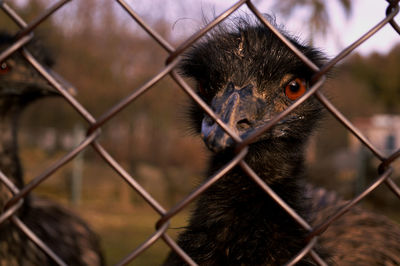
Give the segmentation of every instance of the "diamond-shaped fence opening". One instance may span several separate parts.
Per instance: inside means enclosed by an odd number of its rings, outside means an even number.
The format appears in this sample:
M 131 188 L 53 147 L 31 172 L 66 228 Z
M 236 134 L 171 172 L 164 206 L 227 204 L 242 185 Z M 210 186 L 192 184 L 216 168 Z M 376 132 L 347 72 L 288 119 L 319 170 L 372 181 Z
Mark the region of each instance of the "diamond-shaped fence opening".
M 15 35 L 14 41 L 0 54 L 0 63 L 15 53 L 20 53 L 30 65 L 60 93 L 77 114 L 87 122 L 86 135 L 80 143 L 74 146 L 24 186 L 18 187 L 13 183 L 15 179 L 0 172 L 2 187 L 1 191 L 7 194 L 0 217 L 0 223 L 7 227 L 11 224 L 28 237 L 35 247 L 37 252 L 41 252 L 60 265 L 65 265 L 59 255 L 36 234 L 33 228 L 29 228 L 19 217 L 28 195 L 44 182 L 49 179 L 65 165 L 90 147 L 99 155 L 108 167 L 123 179 L 130 188 L 146 202 L 159 216 L 154 233 L 139 245 L 130 247 L 131 251 L 117 264 L 122 265 L 129 263 L 158 241 L 163 241 L 186 262 L 192 265 L 196 264 L 174 240 L 169 234 L 170 220 L 183 210 L 200 195 L 232 169 L 239 165 L 247 175 L 271 197 L 301 226 L 309 232 L 307 245 L 294 257 L 287 262 L 290 266 L 309 254 L 318 265 L 326 265 L 314 248 L 318 236 L 322 233 L 334 222 L 383 183 L 400 199 L 400 188 L 391 177 L 393 172 L 392 164 L 400 157 L 400 149 L 393 151 L 387 156 L 368 139 L 324 94 L 320 89 L 325 82 L 327 72 L 345 58 L 359 46 L 384 27 L 391 27 L 400 34 L 400 29 L 394 19 L 399 11 L 398 1 L 388 1 L 388 7 L 384 19 L 320 68 L 313 63 L 275 28 L 250 1 L 238 1 L 230 8 L 216 17 L 192 36 L 182 42 L 176 48 L 135 12 L 135 7 L 122 0 L 116 0 L 122 10 L 132 18 L 131 23 L 137 23 L 155 43 L 166 51 L 165 66 L 140 86 L 133 89 L 116 104 L 97 117 L 90 113 L 72 94 L 68 84 L 62 77 L 62 73 L 56 73 L 43 65 L 32 55 L 27 46 L 34 38 L 35 30 L 73 1 L 58 1 L 37 15 L 29 24 L 5 1 L 0 1 L 0 6 L 3 12 L 2 16 L 9 16 L 20 29 Z M 214 112 L 179 75 L 176 70 L 181 55 L 197 41 L 243 6 L 247 7 L 258 20 L 272 31 L 315 73 L 313 79 L 314 83 L 306 94 L 292 105 L 270 121 L 259 130 L 247 138 L 242 140 L 226 125 L 222 122 Z M 113 119 L 118 117 L 126 109 L 151 90 L 168 76 L 211 117 L 238 143 L 237 155 L 203 183 L 182 198 L 170 208 L 165 208 L 166 204 L 157 200 L 145 189 L 134 175 L 116 159 L 112 155 L 99 140 L 105 127 L 113 124 Z M 270 188 L 244 160 L 248 150 L 247 146 L 261 134 L 271 128 L 310 97 L 316 97 L 338 122 L 364 145 L 379 162 L 378 173 L 375 180 L 331 216 L 325 218 L 318 226 L 311 226 Z

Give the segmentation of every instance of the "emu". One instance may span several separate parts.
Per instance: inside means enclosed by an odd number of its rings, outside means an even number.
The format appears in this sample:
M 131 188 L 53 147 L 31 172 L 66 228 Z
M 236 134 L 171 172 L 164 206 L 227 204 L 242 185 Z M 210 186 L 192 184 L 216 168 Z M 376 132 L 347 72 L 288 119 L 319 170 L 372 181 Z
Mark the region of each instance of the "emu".
M 180 73 L 194 81 L 198 93 L 220 118 L 243 139 L 296 101 L 309 89 L 313 72 L 265 26 L 248 18 L 240 18 L 230 24 L 222 25 L 193 46 L 183 57 L 180 67 Z M 188 225 L 178 237 L 177 244 L 199 265 L 284 265 L 307 245 L 307 232 L 252 180 L 246 175 L 240 166 L 236 166 L 200 196 L 189 219 Z M 307 141 L 323 115 L 322 105 L 313 97 L 309 97 L 304 103 L 249 145 L 245 161 L 275 192 L 311 225 L 319 224 L 321 217 L 327 217 L 344 202 L 335 193 L 307 186 L 304 153 Z M 333 224 L 319 238 L 318 245 L 314 249 L 327 263 L 338 265 L 400 265 L 400 227 L 386 218 L 355 207 Z M 206 176 L 211 175 L 233 158 L 235 146 L 232 138 L 197 105 L 192 104 L 190 116 L 194 130 L 200 134 L 208 148 L 213 151 Z M 315 48 L 305 45 L 281 30 L 294 45 L 317 65 L 322 66 L 326 60 L 325 56 Z M 182 259 L 175 253 L 171 251 L 164 265 L 185 265 Z M 308 254 L 297 265 L 317 265 Z
M 24 185 L 22 168 L 19 156 L 17 133 L 19 118 L 23 110 L 31 103 L 42 98 L 59 95 L 53 87 L 48 84 L 24 58 L 17 52 L 12 55 L 5 61 L 0 63 L 0 171 L 10 179 L 19 189 Z M 33 196 L 29 196 L 24 199 L 23 205 L 17 213 L 18 217 L 57 255 L 68 265 L 104 265 L 103 258 L 98 237 L 81 218 L 64 208 L 53 202 Z M 0 226 L 0 265 L 55 265 L 56 263 L 41 250 L 21 231 L 6 219 Z M 38 44 L 34 44 L 31 48 L 32 53 L 45 65 L 52 66 L 52 59 L 48 52 Z M 10 190 L 0 181 L 0 207 L 2 211 L 12 195 Z M 14 38 L 7 33 L 0 32 L 0 51 L 4 50 L 12 44 Z

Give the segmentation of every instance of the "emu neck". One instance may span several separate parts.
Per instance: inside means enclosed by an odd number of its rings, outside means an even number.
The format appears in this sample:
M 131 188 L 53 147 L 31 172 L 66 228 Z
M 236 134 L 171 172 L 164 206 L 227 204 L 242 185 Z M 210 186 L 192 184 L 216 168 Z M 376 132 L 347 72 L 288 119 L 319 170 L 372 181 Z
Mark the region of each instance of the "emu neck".
M 299 225 L 267 194 L 237 166 L 211 187 L 199 198 L 187 230 L 182 235 L 178 243 L 200 264 L 205 265 L 211 264 L 222 265 L 284 265 L 305 246 L 307 232 Z M 303 161 L 302 144 L 293 143 L 289 141 L 261 147 L 255 148 L 250 147 L 249 155 L 245 159 L 249 166 L 284 200 L 297 212 L 306 219 L 307 201 L 301 192 L 303 191 Z M 222 154 L 214 156 L 209 173 L 215 172 L 231 157 Z M 298 265 L 310 265 L 314 264 L 305 257 Z
M 249 152 L 245 159 L 246 162 L 264 182 L 272 188 L 281 197 L 295 208 L 301 209 L 304 205 L 297 200 L 302 197 L 304 174 L 304 166 L 303 143 L 295 143 L 288 141 L 286 142 L 279 142 L 272 145 L 267 144 L 254 147 L 250 146 Z M 253 180 L 238 166 L 218 182 L 211 190 L 215 193 L 222 193 L 222 196 L 227 197 L 227 191 L 231 191 L 233 194 L 238 193 L 241 199 L 261 201 L 269 201 L 273 202 L 271 198 L 255 184 Z M 218 170 L 228 161 L 226 158 L 230 159 L 234 157 L 224 154 L 220 154 L 213 157 L 209 173 L 210 174 Z
M 19 116 L 23 108 L 20 101 L 14 97 L 5 97 L 0 99 L 0 171 L 12 181 L 17 187 L 21 187 L 23 185 L 22 172 L 18 150 L 18 141 L 17 136 Z M 3 208 L 5 203 L 11 196 L 10 190 L 0 181 L 0 208 Z

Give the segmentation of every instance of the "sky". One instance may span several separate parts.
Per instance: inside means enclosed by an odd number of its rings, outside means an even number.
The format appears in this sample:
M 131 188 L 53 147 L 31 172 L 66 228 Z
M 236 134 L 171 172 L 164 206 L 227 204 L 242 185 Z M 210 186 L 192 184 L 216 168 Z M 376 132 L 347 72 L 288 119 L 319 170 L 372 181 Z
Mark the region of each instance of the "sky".
M 318 44 L 326 49 L 331 53 L 337 53 L 345 46 L 347 46 L 359 38 L 371 28 L 385 18 L 385 11 L 387 6 L 387 2 L 382 0 L 354 0 L 354 6 L 353 11 L 349 19 L 344 18 L 343 13 L 337 6 L 332 8 L 332 21 L 335 26 L 334 27 L 335 34 L 340 38 L 340 43 L 338 46 L 334 39 L 330 38 L 326 40 L 319 40 Z M 367 54 L 373 52 L 385 53 L 389 52 L 391 48 L 397 44 L 400 44 L 400 35 L 388 24 L 369 40 L 361 45 L 356 51 L 362 54 Z M 400 15 L 397 15 L 395 21 L 400 25 Z

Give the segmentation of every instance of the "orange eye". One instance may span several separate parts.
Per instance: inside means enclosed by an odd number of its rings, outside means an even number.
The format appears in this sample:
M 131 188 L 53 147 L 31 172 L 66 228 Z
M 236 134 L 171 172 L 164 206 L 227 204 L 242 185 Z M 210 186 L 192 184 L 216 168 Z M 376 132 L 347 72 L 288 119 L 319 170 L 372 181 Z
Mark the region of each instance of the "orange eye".
M 0 74 L 4 74 L 8 73 L 11 69 L 12 68 L 8 65 L 7 64 L 6 62 L 1 62 L 0 65 Z
M 306 91 L 306 84 L 305 80 L 300 78 L 296 78 L 288 83 L 285 87 L 284 91 L 286 96 L 291 100 L 293 101 L 296 100 L 302 96 Z

